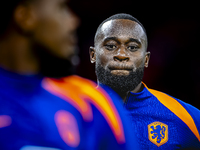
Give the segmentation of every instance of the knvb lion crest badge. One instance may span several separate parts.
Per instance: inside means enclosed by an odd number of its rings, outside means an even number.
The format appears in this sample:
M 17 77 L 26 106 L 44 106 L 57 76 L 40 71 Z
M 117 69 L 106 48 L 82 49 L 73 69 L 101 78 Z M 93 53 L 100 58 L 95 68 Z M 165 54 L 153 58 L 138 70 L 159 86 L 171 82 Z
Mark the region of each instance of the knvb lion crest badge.
M 148 125 L 148 132 L 149 140 L 153 143 L 159 147 L 160 146 L 164 144 L 168 141 L 168 125 L 165 124 L 161 122 L 154 122 Z

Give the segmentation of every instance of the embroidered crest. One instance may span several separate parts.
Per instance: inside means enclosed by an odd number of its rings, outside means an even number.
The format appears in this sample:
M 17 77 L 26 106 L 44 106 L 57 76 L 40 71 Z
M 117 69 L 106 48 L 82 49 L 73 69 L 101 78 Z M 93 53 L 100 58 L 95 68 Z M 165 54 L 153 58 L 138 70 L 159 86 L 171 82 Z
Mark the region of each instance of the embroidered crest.
M 153 143 L 159 147 L 160 146 L 164 144 L 168 141 L 168 125 L 165 124 L 161 122 L 154 122 L 148 125 L 148 132 L 149 140 Z

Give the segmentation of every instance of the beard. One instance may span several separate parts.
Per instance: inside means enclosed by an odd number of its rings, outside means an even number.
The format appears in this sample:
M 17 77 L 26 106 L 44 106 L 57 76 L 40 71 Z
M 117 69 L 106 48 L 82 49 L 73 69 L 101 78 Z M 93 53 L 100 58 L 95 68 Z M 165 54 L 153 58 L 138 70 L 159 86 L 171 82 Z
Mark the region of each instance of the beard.
M 59 78 L 67 76 L 74 74 L 75 74 L 76 66 L 75 67 L 69 59 L 69 58 L 67 59 L 58 57 L 53 54 L 49 52 L 48 48 L 45 47 L 41 45 L 37 44 L 35 44 L 33 48 L 33 50 L 39 61 L 40 67 L 40 74 L 41 74 L 46 77 L 57 78 Z
M 122 97 L 124 96 L 130 91 L 134 90 L 138 85 L 142 81 L 144 73 L 144 65 L 138 68 L 134 71 L 129 71 L 129 75 L 116 75 L 112 74 L 110 70 L 108 70 L 104 69 L 101 65 L 96 63 L 96 67 L 95 65 L 96 71 L 96 75 L 99 83 L 102 84 L 106 85 L 113 89 L 116 92 Z

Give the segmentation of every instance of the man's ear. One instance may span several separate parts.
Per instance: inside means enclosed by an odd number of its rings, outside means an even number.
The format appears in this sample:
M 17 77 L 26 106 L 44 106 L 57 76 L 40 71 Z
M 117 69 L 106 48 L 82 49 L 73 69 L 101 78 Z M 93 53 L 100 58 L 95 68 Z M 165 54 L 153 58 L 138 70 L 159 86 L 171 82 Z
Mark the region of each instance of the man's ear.
M 17 25 L 22 31 L 26 32 L 30 32 L 35 28 L 36 22 L 36 14 L 34 12 L 33 7 L 32 7 L 29 5 L 21 5 L 17 6 L 17 7 L 14 12 L 14 20 Z
M 150 52 L 146 52 L 145 58 L 145 62 L 144 66 L 147 68 L 149 63 L 150 56 Z
M 95 48 L 91 46 L 89 49 L 90 59 L 91 63 L 95 63 L 96 61 L 96 53 Z

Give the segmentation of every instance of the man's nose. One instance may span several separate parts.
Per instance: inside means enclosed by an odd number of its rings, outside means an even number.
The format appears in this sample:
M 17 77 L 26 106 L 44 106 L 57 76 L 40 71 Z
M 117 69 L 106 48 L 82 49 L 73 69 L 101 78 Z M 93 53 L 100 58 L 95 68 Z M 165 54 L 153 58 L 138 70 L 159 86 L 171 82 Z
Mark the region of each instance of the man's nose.
M 129 61 L 130 57 L 129 56 L 128 57 L 124 48 L 122 48 L 118 50 L 116 55 L 114 55 L 113 59 L 116 61 L 125 62 Z
M 68 26 L 72 31 L 76 30 L 78 27 L 80 23 L 80 18 L 71 10 L 69 10 L 69 14 L 68 14 L 70 18 L 69 20 L 70 24 Z
M 80 20 L 74 13 L 71 19 L 71 21 L 72 29 L 75 30 L 77 29 L 80 23 Z

